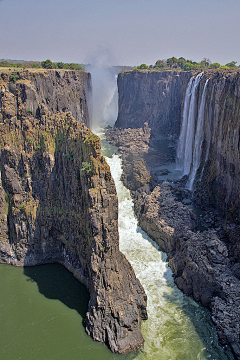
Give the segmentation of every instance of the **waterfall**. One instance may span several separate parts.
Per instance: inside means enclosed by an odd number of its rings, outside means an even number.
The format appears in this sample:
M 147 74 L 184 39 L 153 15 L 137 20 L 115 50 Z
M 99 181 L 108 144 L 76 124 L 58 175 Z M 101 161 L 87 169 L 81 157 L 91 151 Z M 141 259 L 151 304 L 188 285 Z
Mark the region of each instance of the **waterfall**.
M 188 121 L 189 105 L 190 105 L 191 93 L 194 80 L 194 77 L 192 77 L 189 82 L 187 88 L 185 97 L 183 115 L 183 119 L 180 136 L 179 139 L 177 153 L 177 169 L 183 171 L 184 163 L 184 156 L 185 152 L 186 140 Z
M 206 99 L 208 79 L 205 83 L 200 105 L 199 112 L 196 108 L 197 104 L 197 89 L 199 85 L 203 72 L 197 75 L 192 77 L 189 82 L 187 88 L 185 97 L 183 114 L 183 118 L 180 135 L 178 143 L 177 154 L 177 169 L 181 170 L 183 175 L 190 175 L 188 186 L 191 191 L 193 184 L 196 174 L 197 170 L 200 164 L 202 149 L 203 134 L 204 112 L 205 105 Z M 197 128 L 195 131 L 195 125 L 197 122 Z M 195 120 L 197 115 L 197 121 Z
M 199 84 L 200 80 L 201 77 L 203 73 L 199 73 L 195 79 L 192 89 L 191 94 L 191 98 L 189 107 L 188 120 L 187 131 L 184 158 L 183 175 L 187 175 L 189 174 L 192 162 L 193 149 L 194 141 L 195 127 L 196 97 L 196 90 Z
M 206 102 L 207 86 L 209 80 L 207 79 L 205 83 L 204 88 L 202 95 L 200 107 L 198 115 L 197 126 L 196 132 L 195 133 L 194 148 L 192 165 L 191 172 L 189 178 L 188 187 L 191 191 L 192 189 L 194 180 L 198 169 L 200 164 L 202 151 L 203 133 L 204 114 L 205 102 Z

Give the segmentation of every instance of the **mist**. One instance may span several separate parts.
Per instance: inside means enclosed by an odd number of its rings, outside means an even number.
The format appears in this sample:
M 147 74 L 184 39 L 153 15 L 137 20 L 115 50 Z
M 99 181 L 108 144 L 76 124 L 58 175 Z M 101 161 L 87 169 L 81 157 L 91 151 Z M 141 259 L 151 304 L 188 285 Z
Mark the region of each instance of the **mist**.
M 114 68 L 110 66 L 103 65 L 98 62 L 88 66 L 86 70 L 91 73 L 92 87 L 92 93 L 90 115 L 90 127 L 92 131 L 101 125 L 101 127 L 105 127 L 109 125 L 113 126 L 117 118 L 118 110 L 118 103 L 117 80 L 117 72 Z

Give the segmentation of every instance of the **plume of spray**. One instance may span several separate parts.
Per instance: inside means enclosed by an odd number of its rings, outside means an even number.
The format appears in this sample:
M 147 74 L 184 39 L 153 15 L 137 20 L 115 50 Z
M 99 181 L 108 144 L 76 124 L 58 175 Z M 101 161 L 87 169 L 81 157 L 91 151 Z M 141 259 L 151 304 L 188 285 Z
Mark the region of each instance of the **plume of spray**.
M 109 125 L 113 126 L 117 118 L 118 106 L 117 79 L 117 72 L 110 64 L 110 57 L 108 53 L 101 53 L 92 60 L 90 65 L 85 69 L 91 73 L 92 87 L 92 91 L 91 108 L 90 115 L 91 119 L 90 126 L 92 131 L 100 126 L 105 127 Z

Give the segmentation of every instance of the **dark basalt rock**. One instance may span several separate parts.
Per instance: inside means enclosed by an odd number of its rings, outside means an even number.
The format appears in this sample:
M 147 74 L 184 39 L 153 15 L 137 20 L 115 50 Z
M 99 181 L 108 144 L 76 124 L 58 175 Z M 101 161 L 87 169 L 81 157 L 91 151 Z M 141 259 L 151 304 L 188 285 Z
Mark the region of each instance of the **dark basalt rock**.
M 129 262 L 119 250 L 118 219 L 118 203 L 115 185 L 108 166 L 101 154 L 100 139 L 84 125 L 74 119 L 71 112 L 55 112 L 55 107 L 65 103 L 63 99 L 55 104 L 53 96 L 64 83 L 68 79 L 66 90 L 75 86 L 72 82 L 75 72 L 66 72 L 60 76 L 50 70 L 42 75 L 21 73 L 21 78 L 14 88 L 14 93 L 9 90 L 7 81 L 0 80 L 0 87 L 5 90 L 1 92 L 0 105 L 0 144 L 1 166 L 0 199 L 0 262 L 18 266 L 31 266 L 54 262 L 61 263 L 89 288 L 90 300 L 85 322 L 87 333 L 96 340 L 107 343 L 112 351 L 122 353 L 140 347 L 144 341 L 141 332 L 141 320 L 147 318 L 146 305 L 146 295 Z M 34 116 L 35 103 L 40 110 L 44 108 L 37 101 L 44 98 L 49 93 L 47 104 L 44 109 Z M 32 114 L 26 109 L 32 105 L 33 109 Z M 82 94 L 88 89 L 83 86 L 81 90 Z M 67 104 L 71 106 L 70 99 Z

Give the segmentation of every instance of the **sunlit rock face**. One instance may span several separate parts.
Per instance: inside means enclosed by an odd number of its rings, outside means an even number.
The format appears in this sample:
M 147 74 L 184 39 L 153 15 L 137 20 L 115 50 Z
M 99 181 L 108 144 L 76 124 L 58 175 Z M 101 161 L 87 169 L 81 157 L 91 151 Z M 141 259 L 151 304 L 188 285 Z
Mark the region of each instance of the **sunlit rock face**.
M 109 167 L 101 153 L 100 139 L 87 128 L 89 121 L 87 102 L 90 89 L 89 74 L 84 72 L 64 71 L 44 71 L 38 72 L 21 72 L 16 82 L 12 81 L 8 74 L 2 74 L 0 80 L 0 139 L 1 161 L 0 206 L 0 262 L 18 266 L 31 266 L 54 262 L 62 263 L 82 282 L 87 286 L 90 292 L 90 299 L 85 322 L 87 332 L 96 340 L 107 343 L 113 352 L 122 353 L 139 347 L 143 342 L 141 331 L 141 320 L 147 318 L 146 307 L 146 295 L 130 264 L 119 250 L 118 221 L 118 204 L 115 186 Z

